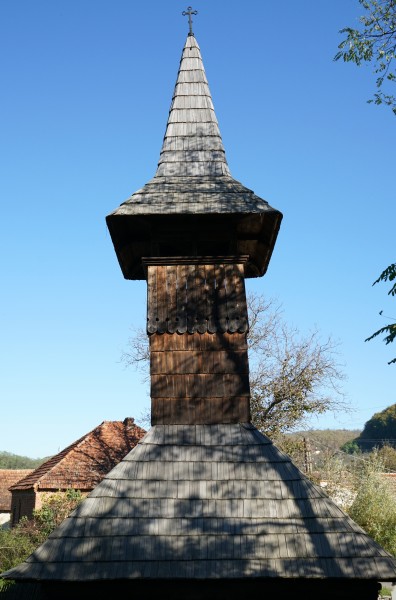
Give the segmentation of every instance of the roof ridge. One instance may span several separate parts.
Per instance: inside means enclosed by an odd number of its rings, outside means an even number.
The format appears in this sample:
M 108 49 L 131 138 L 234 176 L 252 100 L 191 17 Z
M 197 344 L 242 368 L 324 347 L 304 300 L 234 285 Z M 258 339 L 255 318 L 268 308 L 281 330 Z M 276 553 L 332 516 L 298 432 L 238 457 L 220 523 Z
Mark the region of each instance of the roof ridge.
M 16 489 L 20 486 L 28 483 L 32 485 L 39 482 L 44 476 L 51 472 L 53 468 L 61 463 L 64 458 L 68 455 L 70 451 L 76 447 L 88 434 L 86 434 L 71 444 L 55 455 L 51 457 L 46 461 L 33 470 L 33 472 L 28 475 L 9 488 L 11 490 Z
M 12 490 L 17 489 L 21 486 L 32 485 L 37 484 L 50 474 L 57 467 L 73 452 L 80 448 L 85 443 L 87 443 L 88 438 L 95 433 L 95 431 L 100 430 L 103 426 L 106 423 L 114 424 L 115 423 L 126 426 L 123 421 L 108 421 L 104 420 L 98 425 L 72 443 L 55 455 L 50 458 L 24 477 L 8 489 Z

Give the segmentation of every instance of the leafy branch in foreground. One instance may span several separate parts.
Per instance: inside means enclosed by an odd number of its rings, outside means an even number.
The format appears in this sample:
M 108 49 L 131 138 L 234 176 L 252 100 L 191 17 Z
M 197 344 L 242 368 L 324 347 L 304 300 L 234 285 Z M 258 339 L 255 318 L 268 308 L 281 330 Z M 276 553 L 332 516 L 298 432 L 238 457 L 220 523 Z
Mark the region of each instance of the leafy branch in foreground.
M 338 46 L 339 50 L 334 57 L 335 62 L 342 58 L 344 62 L 352 62 L 359 66 L 365 62 L 374 62 L 374 72 L 377 76 L 376 83 L 377 90 L 368 102 L 378 104 L 384 104 L 390 107 L 396 116 L 396 96 L 391 94 L 389 86 L 396 81 L 396 76 L 391 64 L 396 55 L 396 0 L 360 0 L 358 1 L 367 12 L 359 18 L 361 29 L 355 29 L 351 27 L 346 27 L 340 30 L 340 34 L 346 34 L 345 38 Z
M 388 295 L 396 296 L 396 263 L 392 263 L 394 264 L 389 265 L 374 282 L 373 285 L 374 285 L 382 281 L 395 281 L 392 286 L 388 292 Z M 393 342 L 396 337 L 396 322 L 380 328 L 376 331 L 369 337 L 364 340 L 369 341 L 373 339 L 379 335 L 386 334 L 384 338 L 386 345 Z M 396 357 L 387 363 L 389 364 L 396 363 Z M 383 311 L 379 312 L 381 316 Z

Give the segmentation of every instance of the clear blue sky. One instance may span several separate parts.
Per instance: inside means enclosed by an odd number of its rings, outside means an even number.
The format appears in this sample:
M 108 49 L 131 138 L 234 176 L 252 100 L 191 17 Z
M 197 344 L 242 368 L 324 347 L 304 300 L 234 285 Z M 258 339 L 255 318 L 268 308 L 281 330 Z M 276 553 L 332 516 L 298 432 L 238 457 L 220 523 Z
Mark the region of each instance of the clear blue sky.
M 180 16 L 189 3 L 179 0 L 136 2 L 129 0 L 2 0 L 0 7 L 1 96 L 0 173 L 1 223 L 0 450 L 37 457 L 56 453 L 105 420 L 121 420 L 130 415 L 138 419 L 149 404 L 148 392 L 138 373 L 119 362 L 133 327 L 145 326 L 146 283 L 123 280 L 104 218 L 155 174 L 181 53 L 188 30 L 186 18 Z M 396 402 L 394 390 L 396 367 L 386 363 L 396 355 L 396 347 L 386 346 L 380 339 L 365 344 L 364 339 L 384 323 L 378 312 L 395 317 L 395 302 L 387 297 L 388 285 L 371 285 L 384 267 L 395 261 L 395 118 L 388 109 L 367 104 L 375 83 L 371 68 L 333 62 L 342 27 L 356 24 L 361 11 L 357 0 L 245 0 L 197 0 L 194 29 L 201 51 L 232 175 L 285 214 L 268 273 L 261 279 L 247 281 L 247 287 L 281 302 L 287 321 L 306 333 L 315 327 L 340 343 L 340 357 L 347 379 L 343 388 L 354 409 L 353 415 L 329 415 L 311 423 L 314 427 L 360 429 L 373 414 Z

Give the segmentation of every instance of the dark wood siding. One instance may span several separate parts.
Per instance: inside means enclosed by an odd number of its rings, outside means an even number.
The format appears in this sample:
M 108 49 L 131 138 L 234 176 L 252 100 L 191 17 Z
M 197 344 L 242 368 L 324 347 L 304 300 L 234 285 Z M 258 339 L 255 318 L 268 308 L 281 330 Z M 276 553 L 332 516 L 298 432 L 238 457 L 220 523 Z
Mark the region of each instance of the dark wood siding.
M 196 264 L 189 262 L 182 264 L 148 264 L 147 269 L 148 295 L 147 318 L 147 333 L 212 333 L 219 332 L 242 333 L 247 331 L 248 327 L 243 264 L 217 263 L 219 264 Z
M 150 341 L 151 399 L 152 403 L 152 424 L 169 423 L 178 423 L 199 424 L 248 422 L 250 418 L 249 406 L 250 396 L 246 333 L 207 333 L 201 334 L 197 332 L 192 334 L 151 334 Z
M 234 262 L 230 257 L 201 263 L 199 258 L 180 257 L 179 259 L 149 259 L 147 265 L 148 296 L 147 327 L 150 338 L 150 359 L 152 424 L 204 424 L 250 422 L 250 397 L 249 374 L 246 337 L 248 325 L 244 280 L 243 262 Z

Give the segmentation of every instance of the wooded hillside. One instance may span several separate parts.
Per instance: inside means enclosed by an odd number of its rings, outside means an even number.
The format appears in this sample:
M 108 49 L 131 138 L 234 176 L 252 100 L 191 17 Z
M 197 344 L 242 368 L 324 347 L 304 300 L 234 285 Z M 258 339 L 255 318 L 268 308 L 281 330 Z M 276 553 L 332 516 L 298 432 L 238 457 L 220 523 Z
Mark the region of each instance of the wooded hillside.
M 326 429 L 322 430 L 311 430 L 295 432 L 288 435 L 294 439 L 300 439 L 305 437 L 312 445 L 316 443 L 326 449 L 334 451 L 339 449 L 347 442 L 356 438 L 361 434 L 361 430 L 333 429 Z
M 44 462 L 48 457 L 35 459 L 24 456 L 21 456 L 4 451 L 0 451 L 0 469 L 34 469 Z

